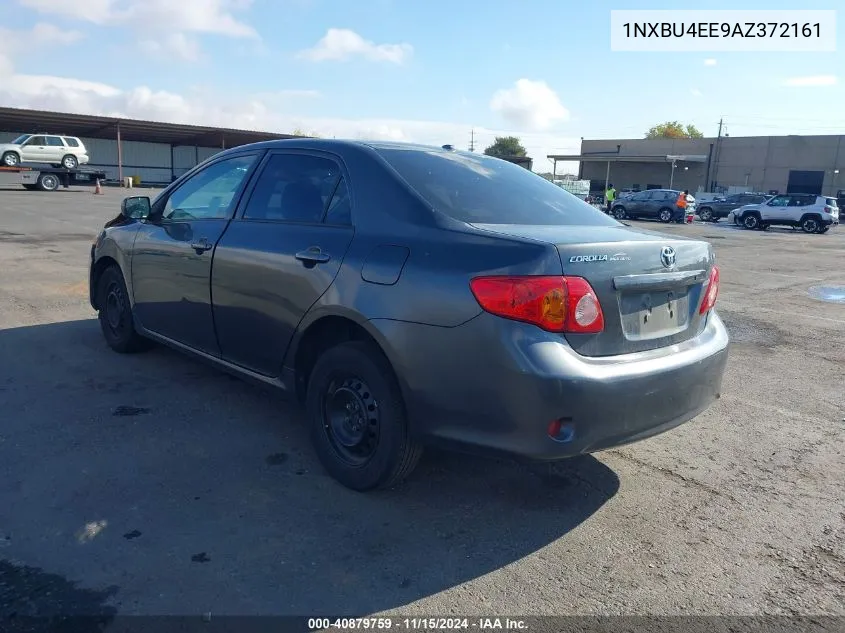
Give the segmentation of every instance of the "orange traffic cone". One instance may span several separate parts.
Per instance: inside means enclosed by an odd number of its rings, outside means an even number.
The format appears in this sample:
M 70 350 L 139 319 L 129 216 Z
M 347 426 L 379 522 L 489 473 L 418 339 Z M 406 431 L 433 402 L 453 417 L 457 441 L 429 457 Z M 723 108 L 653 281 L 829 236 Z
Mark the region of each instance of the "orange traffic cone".
M 94 194 L 97 195 L 102 195 L 102 191 L 101 184 L 99 179 L 96 179 L 96 182 Z

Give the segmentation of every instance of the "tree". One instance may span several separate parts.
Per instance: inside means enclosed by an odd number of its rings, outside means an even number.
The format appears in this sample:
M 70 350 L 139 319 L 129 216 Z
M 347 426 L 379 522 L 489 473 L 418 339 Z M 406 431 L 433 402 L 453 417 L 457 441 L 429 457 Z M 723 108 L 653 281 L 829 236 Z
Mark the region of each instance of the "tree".
M 692 124 L 684 125 L 677 121 L 672 121 L 656 125 L 649 129 L 645 136 L 646 139 L 676 138 L 703 138 L 703 134 Z
M 484 150 L 485 155 L 496 157 L 509 157 L 514 156 L 523 157 L 527 155 L 526 150 L 521 143 L 519 138 L 514 136 L 509 136 L 505 137 L 496 137 L 493 143 Z
M 296 128 L 292 133 L 293 136 L 309 137 L 316 138 L 321 138 L 321 136 L 315 131 L 308 133 L 304 131 L 300 128 Z

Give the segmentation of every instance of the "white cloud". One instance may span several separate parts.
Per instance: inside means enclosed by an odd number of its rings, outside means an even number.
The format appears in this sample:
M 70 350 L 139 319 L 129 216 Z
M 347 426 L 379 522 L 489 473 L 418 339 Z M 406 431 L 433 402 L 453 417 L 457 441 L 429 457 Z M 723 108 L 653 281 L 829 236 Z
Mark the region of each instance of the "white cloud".
M 173 60 L 173 59 L 190 62 L 195 62 L 200 60 L 202 56 L 201 50 L 197 41 L 180 32 L 176 32 L 168 35 L 160 39 L 144 39 L 139 42 L 140 49 L 147 55 L 162 59 Z
M 7 106 L 214 126 L 284 133 L 290 133 L 296 128 L 315 132 L 325 137 L 406 141 L 435 145 L 451 144 L 465 150 L 473 127 L 470 123 L 414 120 L 318 118 L 287 113 L 298 100 L 316 98 L 320 94 L 311 90 L 281 90 L 270 93 L 247 95 L 222 95 L 200 86 L 182 94 L 160 91 L 143 85 L 125 91 L 107 84 L 64 77 L 12 74 L 0 81 L 0 102 Z M 542 133 L 492 129 L 475 126 L 475 141 L 478 153 L 493 142 L 496 136 L 518 135 L 534 161 L 535 171 L 550 171 L 551 165 L 545 156 L 552 153 L 579 153 L 580 139 Z M 572 168 L 559 164 L 559 174 Z
M 703 61 L 705 66 L 713 66 L 717 65 L 717 60 L 714 58 L 708 58 Z
M 72 44 L 84 38 L 84 34 L 78 31 L 61 29 L 52 24 L 42 23 L 36 23 L 31 30 L 13 30 L 0 27 L 0 40 L 6 53 L 0 52 L 0 77 L 5 77 L 12 74 L 14 70 L 13 55 L 18 55 L 24 52 L 32 53 L 42 49 Z
M 512 88 L 498 90 L 493 96 L 490 103 L 490 108 L 506 120 L 520 128 L 532 130 L 544 130 L 550 128 L 555 122 L 568 120 L 570 113 L 561 103 L 556 93 L 543 81 L 535 81 L 523 78 L 518 80 Z
M 23 6 L 45 14 L 52 14 L 100 25 L 128 25 L 141 31 L 155 30 L 159 31 L 211 33 L 233 37 L 258 37 L 255 29 L 234 17 L 233 13 L 249 8 L 252 0 L 130 0 L 124 4 L 114 0 L 77 0 L 73 2 L 50 0 L 17 0 Z
M 330 28 L 324 37 L 320 39 L 314 47 L 299 52 L 298 57 L 314 61 L 344 61 L 357 56 L 373 61 L 379 61 L 400 64 L 404 63 L 411 55 L 414 48 L 408 43 L 390 44 L 377 44 L 364 38 L 354 31 L 347 29 Z
M 838 81 L 836 76 L 832 75 L 819 75 L 815 76 L 807 76 L 788 78 L 782 84 L 789 87 L 808 87 L 829 86 L 836 85 Z
M 690 89 L 690 94 L 695 97 L 700 97 L 702 96 L 702 92 L 695 88 Z

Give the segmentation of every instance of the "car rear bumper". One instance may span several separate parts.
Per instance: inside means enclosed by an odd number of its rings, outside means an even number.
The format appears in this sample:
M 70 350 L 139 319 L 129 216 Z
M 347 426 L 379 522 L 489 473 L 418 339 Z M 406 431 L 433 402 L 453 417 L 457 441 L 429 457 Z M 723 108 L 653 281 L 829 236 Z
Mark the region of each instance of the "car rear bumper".
M 404 390 L 413 429 L 425 439 L 539 460 L 554 460 L 634 442 L 663 432 L 694 418 L 719 397 L 728 355 L 729 337 L 720 318 L 712 312 L 703 331 L 694 339 L 666 348 L 622 356 L 598 358 L 579 356 L 560 338 L 532 326 L 509 321 L 484 313 L 459 327 L 441 328 L 383 320 L 371 321 L 380 332 Z M 548 435 L 549 424 L 560 419 L 564 432 L 555 440 Z

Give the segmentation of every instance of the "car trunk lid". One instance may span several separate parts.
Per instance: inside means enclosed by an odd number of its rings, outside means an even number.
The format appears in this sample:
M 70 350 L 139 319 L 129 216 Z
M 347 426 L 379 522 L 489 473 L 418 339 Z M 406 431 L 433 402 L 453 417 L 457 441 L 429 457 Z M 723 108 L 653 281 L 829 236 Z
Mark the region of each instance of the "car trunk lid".
M 604 330 L 598 334 L 565 334 L 567 341 L 578 352 L 587 356 L 606 356 L 639 352 L 680 343 L 697 335 L 704 328 L 706 317 L 699 314 L 699 308 L 714 260 L 712 248 L 707 242 L 621 226 L 562 226 L 474 225 L 480 229 L 554 244 L 560 256 L 564 275 L 583 277 L 592 286 L 601 305 L 605 321 Z

